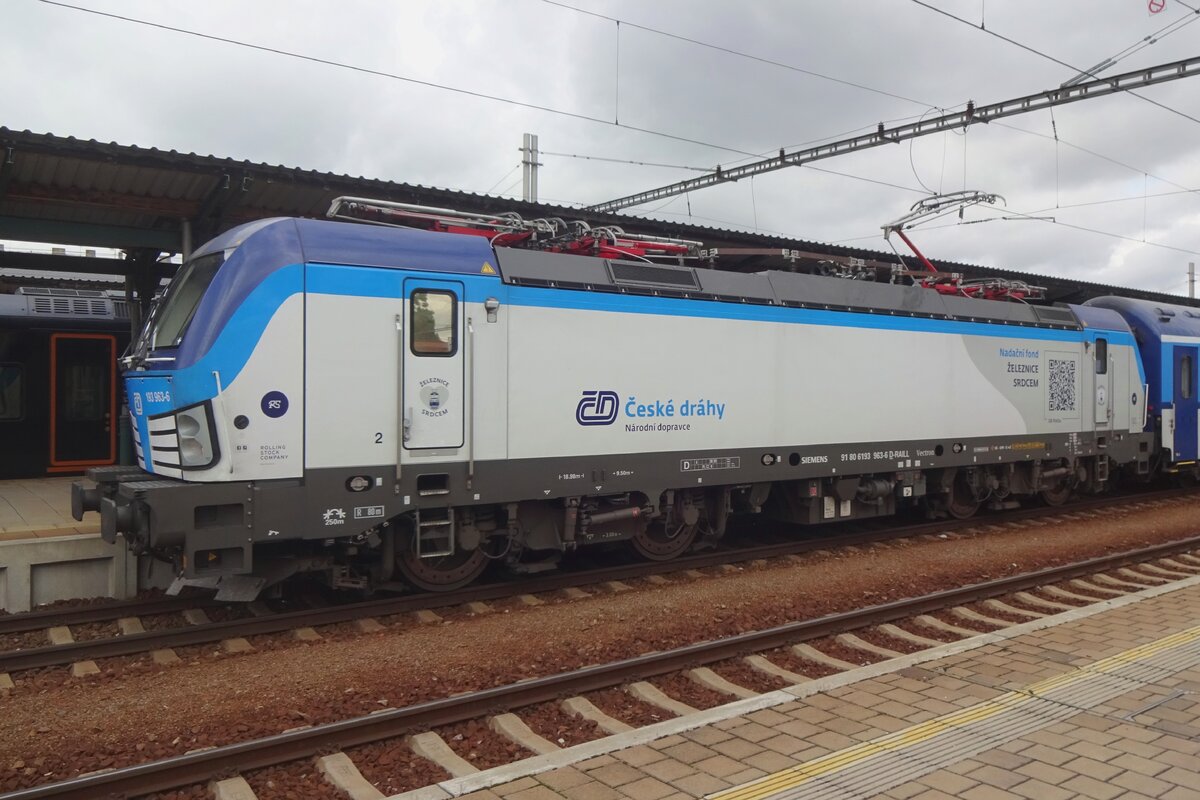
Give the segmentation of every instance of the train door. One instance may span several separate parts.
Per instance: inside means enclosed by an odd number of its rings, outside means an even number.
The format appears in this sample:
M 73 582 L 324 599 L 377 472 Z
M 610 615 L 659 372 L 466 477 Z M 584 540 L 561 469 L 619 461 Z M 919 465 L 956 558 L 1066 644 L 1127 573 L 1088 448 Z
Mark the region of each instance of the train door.
M 1197 396 L 1197 346 L 1184 346 L 1176 345 L 1173 349 L 1174 398 L 1174 424 L 1173 461 L 1196 461 L 1200 445 L 1200 436 L 1198 415 L 1200 415 L 1200 400 Z
M 116 337 L 110 334 L 55 333 L 50 338 L 50 472 L 78 471 L 87 466 L 111 464 L 116 462 Z
M 1093 349 L 1094 359 L 1094 412 L 1095 426 L 1097 430 L 1105 430 L 1111 428 L 1113 413 L 1113 371 L 1108 352 L 1108 340 L 1104 337 L 1100 337 L 1095 340 Z
M 406 335 L 403 359 L 403 438 L 405 451 L 431 451 L 457 449 L 464 445 L 464 412 L 466 399 L 463 358 L 463 284 L 457 281 L 406 279 L 404 289 L 407 305 Z

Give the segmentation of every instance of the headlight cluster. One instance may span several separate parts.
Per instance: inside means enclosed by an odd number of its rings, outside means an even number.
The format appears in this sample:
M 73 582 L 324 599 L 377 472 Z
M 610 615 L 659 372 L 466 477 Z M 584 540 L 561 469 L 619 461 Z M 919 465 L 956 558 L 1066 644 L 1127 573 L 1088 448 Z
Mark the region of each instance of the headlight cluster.
M 216 460 L 217 448 L 211 424 L 208 403 L 203 403 L 176 412 L 176 424 L 179 446 L 180 465 L 184 468 L 201 468 L 209 466 Z

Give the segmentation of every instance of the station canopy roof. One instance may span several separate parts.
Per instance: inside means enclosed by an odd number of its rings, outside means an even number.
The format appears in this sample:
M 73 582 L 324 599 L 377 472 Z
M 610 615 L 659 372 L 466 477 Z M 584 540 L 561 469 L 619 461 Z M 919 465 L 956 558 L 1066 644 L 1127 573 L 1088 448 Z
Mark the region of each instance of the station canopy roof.
M 868 266 L 896 263 L 893 253 L 767 235 L 610 214 L 422 186 L 223 158 L 0 128 L 0 239 L 118 249 L 141 256 L 145 279 L 167 276 L 177 267 L 161 260 L 161 254 L 178 253 L 198 244 L 235 225 L 270 216 L 323 217 L 334 197 L 356 196 L 488 214 L 514 210 L 524 218 L 553 217 L 584 220 L 592 225 L 616 225 L 632 233 L 696 240 L 722 254 L 714 263 L 719 268 L 750 272 L 768 269 L 809 268 L 818 261 L 860 259 Z M 1189 303 L 1184 297 L 933 259 L 940 271 L 961 273 L 966 278 L 1008 278 L 1047 287 L 1047 300 L 1079 303 L 1096 296 L 1115 294 L 1164 302 Z M 131 260 L 101 257 L 0 252 L 0 267 L 89 274 L 132 275 Z

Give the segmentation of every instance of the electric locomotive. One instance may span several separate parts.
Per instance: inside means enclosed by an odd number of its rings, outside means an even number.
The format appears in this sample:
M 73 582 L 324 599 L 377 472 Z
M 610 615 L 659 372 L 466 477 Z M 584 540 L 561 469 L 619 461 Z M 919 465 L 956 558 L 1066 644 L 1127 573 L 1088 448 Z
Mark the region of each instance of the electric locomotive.
M 935 515 L 971 516 L 983 504 L 1001 508 L 1033 495 L 1060 504 L 1073 492 L 1103 491 L 1118 469 L 1148 477 L 1161 448 L 1147 417 L 1149 387 L 1132 328 L 1120 312 L 1100 306 L 1053 306 L 979 299 L 951 290 L 778 271 L 738 275 L 688 264 L 698 243 L 631 236 L 618 229 L 508 215 L 486 216 L 341 197 L 326 220 L 268 219 L 237 227 L 196 250 L 158 302 L 124 364 L 139 468 L 95 471 L 72 492 L 76 514 L 99 508 L 105 537 L 172 562 L 182 584 L 214 586 L 222 599 L 247 599 L 296 572 L 318 573 L 336 587 L 449 589 L 472 581 L 494 560 L 516 570 L 544 569 L 579 547 L 626 541 L 645 558 L 668 559 L 719 540 L 733 514 L 763 514 L 802 525 L 882 516 L 919 504 Z

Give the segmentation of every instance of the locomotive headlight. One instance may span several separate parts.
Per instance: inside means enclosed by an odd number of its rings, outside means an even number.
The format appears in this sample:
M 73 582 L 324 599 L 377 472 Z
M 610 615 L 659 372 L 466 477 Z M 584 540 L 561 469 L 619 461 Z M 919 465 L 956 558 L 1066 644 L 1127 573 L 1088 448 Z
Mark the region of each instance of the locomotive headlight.
M 176 412 L 176 428 L 178 437 L 180 464 L 183 469 L 195 469 L 207 467 L 216 460 L 216 446 L 212 428 L 209 407 L 206 402 Z
M 177 417 L 177 431 L 181 438 L 195 439 L 202 429 L 201 424 L 190 414 L 179 414 Z

